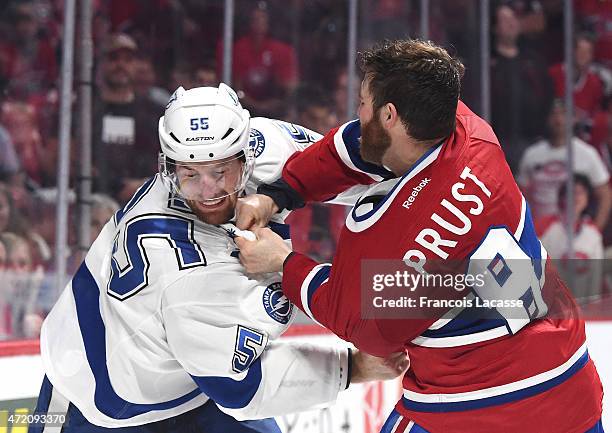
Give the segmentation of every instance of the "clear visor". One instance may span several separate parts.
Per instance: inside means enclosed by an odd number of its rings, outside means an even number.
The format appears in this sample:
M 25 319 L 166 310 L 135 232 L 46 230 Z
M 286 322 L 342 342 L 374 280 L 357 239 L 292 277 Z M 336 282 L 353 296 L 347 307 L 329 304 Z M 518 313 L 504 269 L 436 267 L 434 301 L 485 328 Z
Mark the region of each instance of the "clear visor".
M 252 160 L 241 153 L 235 156 L 218 161 L 206 162 L 179 162 L 171 160 L 160 154 L 159 161 L 159 172 L 166 187 L 173 193 L 185 199 L 203 202 L 214 202 L 243 190 L 252 171 Z

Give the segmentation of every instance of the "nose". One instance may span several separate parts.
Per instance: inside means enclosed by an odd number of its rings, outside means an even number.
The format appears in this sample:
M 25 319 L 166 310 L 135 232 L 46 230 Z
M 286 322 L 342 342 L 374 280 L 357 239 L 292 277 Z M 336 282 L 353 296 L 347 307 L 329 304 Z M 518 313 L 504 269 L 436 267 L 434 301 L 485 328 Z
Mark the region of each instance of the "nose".
M 222 191 L 222 178 L 220 179 L 214 176 L 206 174 L 200 176 L 199 189 L 199 194 L 202 200 L 213 199 L 220 195 Z

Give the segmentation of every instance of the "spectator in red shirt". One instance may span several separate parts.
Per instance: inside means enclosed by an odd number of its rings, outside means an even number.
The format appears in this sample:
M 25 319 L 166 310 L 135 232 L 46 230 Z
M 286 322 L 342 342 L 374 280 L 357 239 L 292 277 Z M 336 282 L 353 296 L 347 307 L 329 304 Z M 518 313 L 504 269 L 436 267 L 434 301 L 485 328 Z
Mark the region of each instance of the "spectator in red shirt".
M 14 144 L 17 155 L 19 159 L 20 165 L 27 178 L 27 182 L 32 186 L 39 186 L 47 184 L 48 179 L 52 178 L 55 171 L 55 167 L 49 163 L 52 159 L 44 145 L 37 121 L 36 114 L 33 106 L 27 103 L 11 101 L 3 103 L 0 115 L 0 123 L 6 128 Z
M 612 68 L 612 2 L 599 0 L 574 0 L 574 5 L 577 17 L 578 25 L 592 32 L 597 36 L 595 44 L 595 60 L 608 68 Z
M 608 96 L 603 103 L 603 110 L 598 112 L 594 117 L 590 137 L 590 143 L 598 150 L 606 164 L 609 171 L 612 171 L 612 97 Z
M 575 38 L 574 49 L 574 102 L 576 109 L 575 113 L 577 122 L 582 123 L 590 123 L 596 112 L 601 109 L 604 96 L 604 86 L 602 80 L 599 75 L 593 67 L 594 51 L 594 43 L 593 39 L 585 34 L 580 34 Z M 549 68 L 549 73 L 553 80 L 556 97 L 563 97 L 565 92 L 565 64 L 559 63 Z
M 287 98 L 295 88 L 298 80 L 298 69 L 295 49 L 288 44 L 273 38 L 269 34 L 269 15 L 265 2 L 260 2 L 251 13 L 250 22 L 250 31 L 234 43 L 233 58 L 234 88 L 239 89 L 244 95 L 240 95 L 242 103 L 257 115 L 272 117 L 283 117 L 286 113 L 287 108 L 286 103 Z M 222 49 L 218 49 L 218 65 L 222 65 Z
M 21 98 L 27 98 L 33 95 L 44 93 L 55 84 L 58 74 L 56 55 L 54 48 L 44 35 L 35 13 L 35 4 L 31 0 L 13 4 L 10 11 L 10 25 L 6 39 L 0 41 L 0 74 L 9 80 L 9 90 L 11 94 Z

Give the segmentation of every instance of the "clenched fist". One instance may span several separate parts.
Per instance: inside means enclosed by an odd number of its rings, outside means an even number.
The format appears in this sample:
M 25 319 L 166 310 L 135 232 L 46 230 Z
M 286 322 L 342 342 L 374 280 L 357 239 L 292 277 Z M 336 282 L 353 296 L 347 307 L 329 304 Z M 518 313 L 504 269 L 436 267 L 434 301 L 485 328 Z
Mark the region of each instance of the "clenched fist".
M 283 239 L 271 230 L 267 228 L 256 228 L 252 230 L 258 239 L 251 241 L 247 240 L 241 237 L 236 237 L 235 242 L 240 250 L 239 258 L 248 273 L 253 274 L 273 272 L 281 272 L 285 260 L 292 250 Z
M 270 219 L 279 209 L 273 200 L 268 196 L 260 194 L 252 194 L 238 199 L 236 207 L 236 226 L 242 230 L 251 230 L 260 227 L 265 227 L 268 223 Z
M 410 361 L 407 354 L 404 352 L 395 353 L 386 358 L 379 358 L 361 351 L 353 351 L 352 364 L 351 383 L 358 383 L 370 381 L 394 379 L 404 373 L 410 365 Z

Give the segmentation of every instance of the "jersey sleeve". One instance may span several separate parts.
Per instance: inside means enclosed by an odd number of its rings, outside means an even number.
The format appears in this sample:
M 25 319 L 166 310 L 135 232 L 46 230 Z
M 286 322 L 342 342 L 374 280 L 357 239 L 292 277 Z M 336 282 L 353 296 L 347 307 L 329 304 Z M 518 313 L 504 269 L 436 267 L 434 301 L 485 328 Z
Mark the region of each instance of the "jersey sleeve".
M 264 418 L 306 410 L 316 405 L 333 403 L 339 391 L 345 388 L 348 382 L 348 349 L 271 341 L 274 337 L 260 322 L 248 320 L 249 312 L 244 310 L 244 306 L 226 301 L 224 288 L 219 286 L 236 283 L 235 278 L 246 278 L 239 275 L 232 276 L 224 274 L 217 277 L 191 274 L 168 287 L 162 309 L 163 320 L 172 353 L 204 394 L 213 400 L 221 410 L 239 420 Z M 199 288 L 216 287 L 214 293 Z
M 298 253 L 292 253 L 285 263 L 283 278 L 283 292 L 292 302 L 314 321 L 330 330 L 340 337 L 354 344 L 357 348 L 375 356 L 386 357 L 394 353 L 403 351 L 405 342 L 428 328 L 434 320 L 400 320 L 388 319 L 380 320 L 361 317 L 351 324 L 352 329 L 348 330 L 343 325 L 339 327 L 336 318 L 338 314 L 338 307 L 348 302 L 336 296 L 341 292 L 340 288 L 353 283 L 350 275 L 341 273 L 333 273 L 332 265 L 328 263 L 320 264 L 306 256 Z
M 299 153 L 293 154 L 286 163 L 282 173 L 283 178 L 302 198 L 305 202 L 318 201 L 328 201 L 357 185 L 368 185 L 382 180 L 396 177 L 393 173 L 383 167 L 365 161 L 361 158 L 359 150 L 361 134 L 359 120 L 354 120 L 332 130 L 316 143 Z
M 280 178 L 285 163 L 294 153 L 299 152 L 316 142 L 323 136 L 300 125 L 272 119 L 258 117 L 251 120 L 249 144 L 254 151 L 255 157 L 255 167 L 250 179 L 256 185 L 273 182 Z

